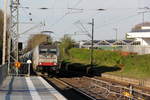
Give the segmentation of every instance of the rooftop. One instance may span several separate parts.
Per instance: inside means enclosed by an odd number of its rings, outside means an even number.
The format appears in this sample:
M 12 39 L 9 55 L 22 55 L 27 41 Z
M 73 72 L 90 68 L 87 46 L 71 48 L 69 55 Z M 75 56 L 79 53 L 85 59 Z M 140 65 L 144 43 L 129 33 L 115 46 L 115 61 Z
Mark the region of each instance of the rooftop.
M 145 29 L 141 30 L 136 30 L 130 32 L 150 32 L 150 29 Z

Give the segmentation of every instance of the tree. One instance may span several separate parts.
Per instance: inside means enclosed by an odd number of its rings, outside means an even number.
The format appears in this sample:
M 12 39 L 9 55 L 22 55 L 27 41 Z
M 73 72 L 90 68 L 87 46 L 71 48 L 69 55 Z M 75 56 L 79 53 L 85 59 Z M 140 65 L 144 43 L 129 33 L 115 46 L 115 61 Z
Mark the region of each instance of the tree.
M 62 53 L 65 54 L 69 54 L 69 48 L 70 50 L 73 46 L 74 40 L 69 36 L 68 35 L 64 35 L 63 39 L 62 37 L 61 40 L 61 45 Z
M 145 23 L 140 23 L 136 25 L 132 28 L 132 31 L 136 31 L 141 30 L 141 27 L 144 26 L 150 26 L 150 22 L 143 22 Z
M 27 45 L 25 49 L 25 52 L 29 51 L 36 47 L 38 45 L 42 43 L 43 42 L 47 42 L 52 43 L 52 39 L 49 35 L 38 33 L 40 34 L 36 34 L 30 37 L 27 43 Z

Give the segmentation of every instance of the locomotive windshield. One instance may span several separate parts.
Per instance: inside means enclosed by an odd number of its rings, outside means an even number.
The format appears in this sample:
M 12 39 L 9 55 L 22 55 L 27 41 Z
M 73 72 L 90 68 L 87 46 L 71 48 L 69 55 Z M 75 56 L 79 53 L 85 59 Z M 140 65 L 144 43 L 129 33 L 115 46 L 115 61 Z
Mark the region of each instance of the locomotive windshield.
M 43 54 L 44 53 L 52 54 L 50 53 L 55 54 L 57 53 L 57 49 L 51 49 L 43 48 L 45 49 L 40 49 L 39 53 Z
M 54 49 L 48 49 L 50 50 L 47 52 L 52 53 L 56 54 L 56 51 L 58 50 Z
M 43 53 L 47 53 L 48 49 L 44 48 L 45 49 L 40 49 L 40 51 L 38 52 Z

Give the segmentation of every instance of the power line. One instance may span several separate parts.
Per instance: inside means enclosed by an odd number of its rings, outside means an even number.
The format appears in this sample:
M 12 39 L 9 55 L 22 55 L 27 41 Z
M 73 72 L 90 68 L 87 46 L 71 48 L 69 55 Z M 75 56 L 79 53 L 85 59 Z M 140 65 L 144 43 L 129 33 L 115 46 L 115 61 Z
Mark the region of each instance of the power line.
M 131 15 L 120 19 L 116 19 L 118 20 L 116 21 L 113 19 L 111 20 L 115 21 L 116 24 L 116 22 L 121 22 L 127 19 L 129 19 L 133 17 L 135 17 L 140 14 L 133 14 L 135 15 Z M 107 23 L 95 28 L 95 30 L 97 30 L 102 27 L 103 27 L 114 24 L 114 23 L 114 22 L 110 22 L 112 23 Z
M 51 27 L 57 24 L 62 20 L 65 18 L 63 17 L 66 17 L 69 13 L 70 15 L 71 11 L 69 11 L 66 13 L 61 17 L 54 23 L 51 25 Z M 72 7 L 74 8 L 80 4 L 82 0 L 80 0 Z M 68 8 L 67 7 L 67 9 L 68 9 Z
M 138 15 L 140 14 L 133 14 L 135 15 L 131 15 L 120 19 L 114 20 L 115 19 L 110 19 L 114 21 L 113 22 L 104 24 L 100 26 L 94 28 L 96 29 L 94 30 L 98 30 L 102 28 L 103 27 L 105 27 L 116 23 L 117 22 L 122 22 L 126 20 L 127 19 L 129 19 L 137 16 Z M 88 29 L 86 29 L 86 32 L 91 31 Z M 82 29 L 81 31 L 83 31 Z M 81 22 L 80 21 L 80 23 L 81 23 Z M 82 26 L 82 28 L 83 28 L 83 27 Z M 85 27 L 84 26 L 84 28 L 85 28 Z M 81 28 L 80 27 L 80 29 L 81 29 Z M 84 30 L 84 32 L 85 32 L 85 31 Z
M 61 16 L 56 22 L 51 25 L 51 27 L 52 27 L 59 23 L 64 17 L 68 15 L 69 14 L 64 14 L 66 15 Z
M 78 0 L 78 2 L 72 7 L 74 8 L 79 5 L 82 1 L 83 0 Z

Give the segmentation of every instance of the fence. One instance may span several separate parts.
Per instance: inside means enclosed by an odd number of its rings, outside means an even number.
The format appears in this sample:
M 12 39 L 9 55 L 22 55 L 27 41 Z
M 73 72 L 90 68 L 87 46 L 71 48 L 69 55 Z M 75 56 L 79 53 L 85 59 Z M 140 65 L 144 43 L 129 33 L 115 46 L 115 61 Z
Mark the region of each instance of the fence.
M 8 73 L 8 65 L 6 63 L 5 65 L 1 65 L 0 68 L 0 86 L 1 86 L 5 78 L 7 77 Z
M 134 52 L 140 55 L 146 54 L 150 54 L 150 46 L 146 46 L 134 45 L 116 45 L 110 46 L 112 45 L 108 45 L 104 46 L 100 46 L 97 48 L 105 50 L 110 50 L 114 51 L 115 50 L 129 52 Z
M 30 71 L 31 69 L 29 65 L 30 64 L 25 63 L 21 63 L 21 65 L 18 69 L 14 64 L 15 63 L 11 63 L 9 69 L 9 75 L 14 76 L 23 76 L 30 75 Z
M 117 49 L 121 51 L 135 52 L 141 55 L 146 54 L 150 54 L 150 46 L 146 46 L 134 45 L 127 45 L 123 46 L 120 46 L 122 47 Z
M 134 79 L 121 76 L 117 76 L 109 74 L 102 74 L 102 78 L 103 77 L 111 79 L 122 82 L 125 82 L 139 86 L 146 87 L 150 88 L 150 80 L 146 80 Z

